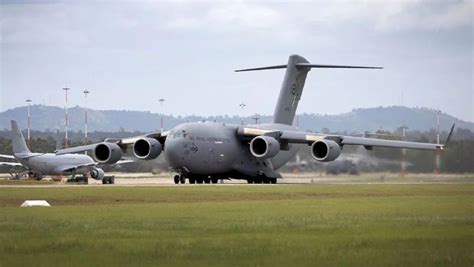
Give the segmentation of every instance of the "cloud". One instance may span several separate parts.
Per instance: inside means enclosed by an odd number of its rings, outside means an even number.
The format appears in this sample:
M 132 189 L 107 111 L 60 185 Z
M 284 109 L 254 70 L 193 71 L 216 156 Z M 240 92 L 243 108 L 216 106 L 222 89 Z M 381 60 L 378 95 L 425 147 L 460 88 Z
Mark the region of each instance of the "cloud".
M 238 34 L 243 34 L 271 36 L 283 40 L 292 38 L 301 32 L 289 19 L 291 16 L 282 12 L 283 11 L 271 5 L 244 2 L 222 3 L 217 2 L 202 6 L 200 12 L 190 9 L 181 9 L 177 16 L 175 12 L 171 12 L 176 16 L 168 16 L 164 18 L 164 29 L 173 31 L 177 30 L 188 31 L 200 30 L 210 34 L 214 33 L 219 35 L 224 34 L 236 36 Z
M 234 26 L 240 27 L 258 29 L 271 29 L 275 27 L 281 26 L 286 23 L 284 16 L 274 9 L 270 7 L 261 5 L 245 3 L 241 2 L 232 4 L 215 6 L 210 9 L 207 15 L 207 18 L 210 23 L 225 24 L 222 26 L 236 25 Z
M 274 2 L 177 2 L 121 2 L 117 3 L 99 2 L 63 2 L 29 3 L 10 5 L 2 5 L 2 17 L 0 21 L 2 30 L 1 43 L 41 43 L 60 43 L 85 45 L 97 38 L 102 41 L 128 33 L 145 35 L 144 31 L 157 36 L 161 32 L 200 31 L 221 36 L 223 34 L 234 36 L 241 33 L 281 40 L 294 40 L 300 37 L 314 35 L 315 31 L 343 27 L 355 27 L 371 29 L 382 32 L 450 30 L 459 27 L 472 26 L 473 8 L 473 1 L 440 2 L 384 1 L 371 1 L 298 2 L 294 4 Z
M 52 1 L 15 1 L 11 4 L 0 4 L 2 82 L 3 98 L 8 97 L 7 107 L 24 104 L 24 97 L 42 98 L 43 89 L 62 86 L 96 88 L 95 93 L 113 87 L 116 94 L 107 94 L 108 101 L 97 101 L 97 107 L 122 103 L 125 108 L 143 107 L 143 98 L 121 99 L 130 88 L 140 88 L 141 95 L 157 95 L 156 88 L 193 88 L 182 104 L 169 107 L 171 112 L 182 114 L 194 112 L 192 99 L 219 92 L 223 99 L 238 96 L 234 110 L 222 101 L 218 103 L 206 102 L 199 112 L 235 112 L 237 102 L 247 99 L 249 112 L 254 106 L 254 111 L 271 110 L 273 102 L 260 100 L 274 93 L 263 89 L 279 87 L 281 80 L 281 72 L 264 72 L 237 76 L 227 71 L 239 66 L 244 67 L 255 64 L 280 63 L 289 53 L 298 53 L 317 63 L 335 63 L 380 64 L 387 67 L 384 72 L 376 75 L 364 86 L 351 85 L 348 91 L 343 80 L 359 79 L 356 72 L 318 70 L 318 75 L 308 80 L 308 87 L 329 88 L 328 90 L 306 90 L 307 102 L 301 104 L 301 111 L 339 112 L 358 103 L 364 105 L 395 104 L 389 97 L 409 82 L 412 87 L 426 88 L 413 103 L 435 106 L 442 100 L 452 96 L 452 101 L 442 101 L 458 113 L 472 120 L 472 97 L 472 37 L 473 1 L 358 1 L 294 1 L 290 2 L 244 1 L 175 2 L 155 1 Z M 332 99 L 334 90 L 349 92 L 365 92 L 340 99 L 339 106 L 324 100 L 316 110 L 308 99 Z M 177 93 L 163 90 L 158 94 L 167 95 L 167 99 L 183 97 Z M 461 94 L 450 94 L 447 88 L 460 88 Z M 176 78 L 180 72 L 186 73 L 185 79 Z M 380 87 L 375 95 L 370 89 Z M 43 88 L 32 93 L 31 88 Z M 151 103 L 148 109 L 156 111 Z M 222 91 L 221 86 L 232 89 Z
M 376 29 L 382 31 L 396 31 L 419 30 L 436 30 L 443 29 L 447 30 L 465 26 L 472 26 L 473 6 L 473 1 L 445 2 L 436 2 L 427 4 L 421 1 L 411 2 L 396 1 L 394 2 L 388 2 L 382 6 L 379 14 L 375 22 Z

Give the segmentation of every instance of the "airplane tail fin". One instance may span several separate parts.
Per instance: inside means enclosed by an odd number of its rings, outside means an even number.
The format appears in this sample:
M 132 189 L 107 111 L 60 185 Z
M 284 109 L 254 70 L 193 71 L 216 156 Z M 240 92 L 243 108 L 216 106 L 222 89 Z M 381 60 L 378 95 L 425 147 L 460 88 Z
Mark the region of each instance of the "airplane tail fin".
M 31 152 L 27 146 L 24 138 L 23 135 L 18 126 L 18 124 L 15 120 L 11 120 L 12 140 L 12 149 L 14 154 L 19 153 L 31 153 Z
M 286 71 L 273 117 L 273 122 L 281 124 L 292 125 L 298 104 L 301 97 L 307 74 L 312 68 L 351 68 L 374 69 L 381 69 L 381 67 L 348 66 L 344 65 L 336 65 L 314 64 L 309 63 L 306 59 L 298 55 L 290 55 L 287 65 L 277 65 L 265 67 L 235 70 L 237 72 L 261 70 L 278 69 L 286 68 Z

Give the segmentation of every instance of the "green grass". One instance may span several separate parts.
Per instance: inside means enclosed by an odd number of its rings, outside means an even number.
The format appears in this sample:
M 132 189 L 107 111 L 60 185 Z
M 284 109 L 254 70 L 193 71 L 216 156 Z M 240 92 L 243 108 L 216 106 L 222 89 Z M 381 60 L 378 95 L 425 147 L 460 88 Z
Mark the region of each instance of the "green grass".
M 443 266 L 447 265 L 470 266 L 474 265 L 474 185 L 310 185 L 210 186 L 116 187 L 16 188 L 0 188 L 0 266 L 101 266 L 105 265 L 134 266 L 150 265 L 155 266 L 309 266 L 322 265 L 341 266 L 430 265 Z M 52 208 L 17 208 L 26 199 L 46 199 L 52 204 Z

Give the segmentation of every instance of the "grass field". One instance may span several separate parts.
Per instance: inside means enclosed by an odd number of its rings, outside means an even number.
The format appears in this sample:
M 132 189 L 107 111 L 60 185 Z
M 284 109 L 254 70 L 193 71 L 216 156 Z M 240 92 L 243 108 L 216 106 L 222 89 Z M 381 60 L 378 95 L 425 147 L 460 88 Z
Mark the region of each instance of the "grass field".
M 223 266 L 304 266 L 327 265 L 337 266 L 436 265 L 474 266 L 474 184 L 459 185 L 299 185 L 213 186 L 108 187 L 24 188 L 0 188 L 0 266 L 101 266 L 105 265 L 124 266 Z M 46 199 L 52 204 L 51 208 L 18 208 L 25 199 Z

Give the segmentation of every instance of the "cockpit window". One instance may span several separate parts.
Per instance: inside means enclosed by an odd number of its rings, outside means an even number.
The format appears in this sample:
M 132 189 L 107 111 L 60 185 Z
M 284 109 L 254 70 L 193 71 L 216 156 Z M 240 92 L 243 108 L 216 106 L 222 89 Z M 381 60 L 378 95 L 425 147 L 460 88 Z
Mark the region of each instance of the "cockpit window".
M 186 131 L 177 131 L 172 133 L 169 135 L 173 138 L 183 138 L 183 137 L 185 138 L 187 134 Z

